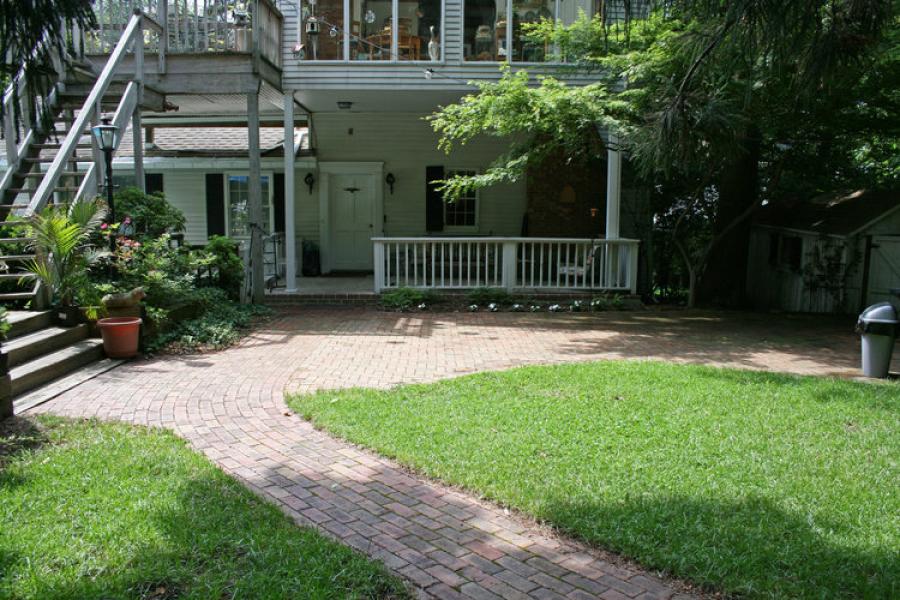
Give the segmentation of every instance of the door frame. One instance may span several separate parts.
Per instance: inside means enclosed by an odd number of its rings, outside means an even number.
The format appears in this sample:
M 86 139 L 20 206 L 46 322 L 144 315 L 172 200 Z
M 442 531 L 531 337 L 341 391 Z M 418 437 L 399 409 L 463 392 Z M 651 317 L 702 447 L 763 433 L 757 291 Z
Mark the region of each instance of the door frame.
M 384 167 L 384 162 L 320 162 L 318 166 L 319 176 L 319 219 L 320 253 L 321 268 L 323 273 L 330 273 L 332 269 L 333 250 L 332 245 L 332 231 L 330 204 L 331 178 L 335 175 L 353 175 L 374 176 L 375 184 L 372 212 L 372 237 L 380 237 L 383 233 L 384 211 L 383 207 L 384 185 L 383 177 Z

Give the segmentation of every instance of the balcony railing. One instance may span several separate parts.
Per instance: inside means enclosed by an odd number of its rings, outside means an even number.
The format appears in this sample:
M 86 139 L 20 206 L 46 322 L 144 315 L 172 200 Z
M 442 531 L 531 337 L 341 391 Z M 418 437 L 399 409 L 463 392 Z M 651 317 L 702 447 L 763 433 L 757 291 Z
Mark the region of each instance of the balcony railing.
M 433 238 L 429 237 L 389 238 L 373 238 L 374 254 L 375 292 L 403 287 L 429 289 L 467 289 L 479 287 L 494 287 L 508 290 L 589 291 L 620 291 L 637 293 L 637 262 L 639 241 L 628 239 L 604 240 L 556 238 L 468 237 Z
M 145 40 L 148 52 L 175 54 L 193 54 L 223 52 L 255 52 L 279 68 L 282 62 L 280 44 L 283 28 L 283 17 L 274 0 L 252 0 L 246 3 L 246 13 L 235 8 L 235 3 L 227 0 L 95 0 L 92 2 L 98 22 L 98 28 L 75 39 L 75 47 L 85 54 L 102 54 L 110 52 L 118 40 L 134 8 L 141 8 L 145 18 L 158 23 L 165 32 L 163 36 L 156 36 Z

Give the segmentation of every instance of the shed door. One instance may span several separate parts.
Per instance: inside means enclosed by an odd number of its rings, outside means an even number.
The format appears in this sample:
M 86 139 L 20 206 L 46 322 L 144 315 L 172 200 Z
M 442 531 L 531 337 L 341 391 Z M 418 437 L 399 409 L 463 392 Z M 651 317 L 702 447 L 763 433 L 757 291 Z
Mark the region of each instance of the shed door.
M 897 298 L 889 293 L 891 288 L 900 288 L 900 238 L 894 237 L 874 237 L 873 242 L 870 267 L 869 287 L 867 295 L 867 302 L 871 304 L 876 302 L 889 301 L 897 302 Z
M 332 267 L 337 270 L 373 270 L 373 245 L 371 241 L 374 231 L 374 206 L 376 178 L 372 175 L 358 174 L 360 175 L 332 175 L 330 183 L 331 187 L 331 202 L 332 244 L 333 256 Z

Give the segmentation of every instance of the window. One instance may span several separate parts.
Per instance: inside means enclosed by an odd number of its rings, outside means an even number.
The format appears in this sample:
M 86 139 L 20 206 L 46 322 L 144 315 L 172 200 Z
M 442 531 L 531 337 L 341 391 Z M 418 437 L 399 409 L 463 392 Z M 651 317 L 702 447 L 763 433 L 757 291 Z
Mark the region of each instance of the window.
M 528 40 L 525 34 L 527 24 L 539 22 L 543 19 L 559 20 L 566 24 L 571 24 L 577 19 L 580 12 L 590 15 L 594 10 L 594 0 L 465 0 L 464 13 L 463 52 L 466 61 L 493 61 L 540 62 L 552 60 L 554 56 L 553 48 L 546 42 Z
M 478 194 L 477 190 L 470 190 L 454 201 L 446 201 L 444 204 L 444 223 L 446 228 L 473 228 L 477 227 L 478 221 Z M 468 171 L 456 170 L 447 172 L 448 178 L 458 175 L 469 176 L 474 175 L 476 171 Z
M 238 238 L 250 238 L 249 215 L 249 175 L 228 175 L 227 180 L 227 203 L 226 212 L 228 219 L 227 229 L 229 237 Z M 263 212 L 263 226 L 267 234 L 271 232 L 273 227 L 272 218 L 273 214 L 272 207 L 271 187 L 269 183 L 270 177 L 266 175 L 261 177 Z
M 348 0 L 346 15 L 344 0 L 301 0 L 301 36 L 300 57 L 305 60 L 398 61 L 440 61 L 442 54 L 441 28 L 443 7 L 441 0 Z
M 803 242 L 802 237 L 775 233 L 770 235 L 769 260 L 769 264 L 774 267 L 799 272 L 802 266 Z

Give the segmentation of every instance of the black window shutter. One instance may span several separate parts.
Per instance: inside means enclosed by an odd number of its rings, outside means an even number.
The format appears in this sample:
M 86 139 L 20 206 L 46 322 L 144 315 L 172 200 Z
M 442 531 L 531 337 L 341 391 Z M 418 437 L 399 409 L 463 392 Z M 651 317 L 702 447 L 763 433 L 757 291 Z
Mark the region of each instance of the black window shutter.
M 285 181 L 283 172 L 274 174 L 273 191 L 274 228 L 275 232 L 285 232 Z
M 444 170 L 443 166 L 426 166 L 426 231 L 430 232 L 443 231 L 444 227 L 444 203 L 442 195 L 437 189 L 438 184 L 432 182 L 444 179 Z
M 163 175 L 159 173 L 152 174 L 148 173 L 145 176 L 145 191 L 147 194 L 160 193 L 164 192 L 163 183 Z
M 219 235 L 225 235 L 225 208 L 224 185 L 224 174 L 206 174 L 206 204 L 207 232 L 208 236 Z

